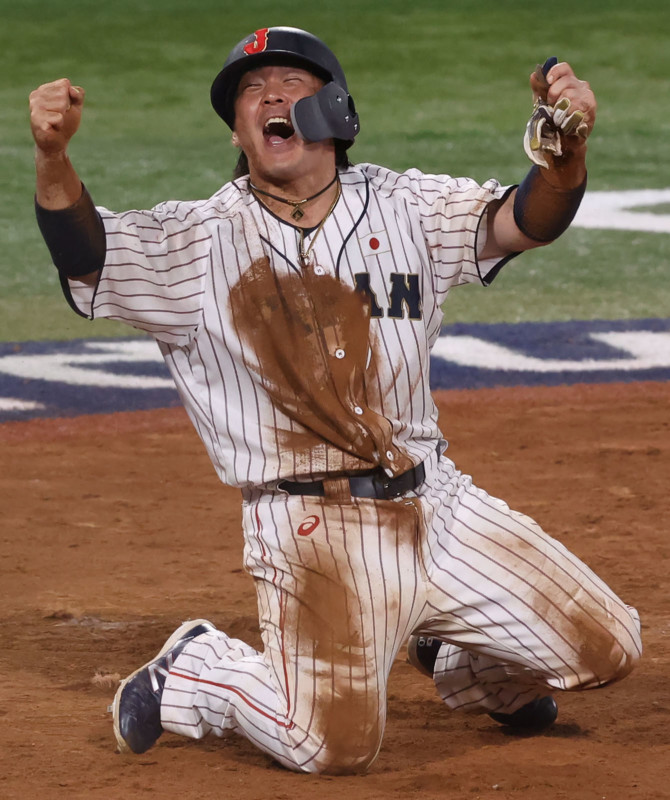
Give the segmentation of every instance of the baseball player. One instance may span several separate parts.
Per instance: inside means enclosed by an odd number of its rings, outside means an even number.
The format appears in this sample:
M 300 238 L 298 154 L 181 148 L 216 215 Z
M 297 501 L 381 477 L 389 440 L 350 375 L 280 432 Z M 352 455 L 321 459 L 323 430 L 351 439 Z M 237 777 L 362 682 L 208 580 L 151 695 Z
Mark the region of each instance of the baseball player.
M 67 157 L 67 143 L 79 127 L 85 92 L 65 79 L 43 85 L 30 96 L 37 171 L 36 214 L 71 306 L 83 316 L 117 318 L 153 335 L 221 481 L 241 489 L 245 567 L 255 581 L 263 649 L 259 652 L 200 618 L 181 624 L 157 655 L 120 683 L 112 708 L 118 749 L 142 754 L 167 730 L 192 738 L 239 733 L 293 771 L 342 773 L 365 770 L 379 751 L 385 726 L 387 675 L 405 641 L 411 663 L 432 678 L 448 709 L 488 714 L 499 724 L 540 731 L 556 719 L 555 692 L 599 687 L 627 676 L 641 654 L 638 617 L 585 565 L 530 519 L 475 486 L 449 459 L 429 389 L 429 352 L 440 332 L 443 302 L 453 287 L 473 282 L 489 285 L 504 264 L 522 251 L 553 241 L 568 227 L 584 193 L 586 140 L 594 124 L 596 102 L 589 86 L 565 63 L 549 63 L 530 78 L 537 104 L 524 141 L 534 164 L 518 187 L 422 173 L 415 169 L 400 174 L 375 164 L 350 165 L 348 151 L 359 131 L 359 118 L 340 63 L 324 42 L 302 30 L 278 27 L 258 29 L 233 49 L 211 87 L 212 106 L 230 128 L 239 157 L 234 179 L 205 201 L 162 203 L 151 210 L 116 213 L 95 205 Z

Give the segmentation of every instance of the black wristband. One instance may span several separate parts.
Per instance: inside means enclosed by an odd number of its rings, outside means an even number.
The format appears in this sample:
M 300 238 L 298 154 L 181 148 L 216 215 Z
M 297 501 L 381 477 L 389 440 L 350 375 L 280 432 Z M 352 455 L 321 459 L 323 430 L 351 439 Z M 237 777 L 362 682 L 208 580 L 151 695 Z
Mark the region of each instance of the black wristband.
M 586 188 L 587 178 L 577 187 L 565 190 L 553 186 L 546 181 L 542 174 L 542 169 L 535 164 L 518 187 L 514 200 L 513 213 L 515 224 L 523 234 L 534 241 L 546 243 L 558 238 L 570 225 L 581 203 Z
M 78 201 L 65 209 L 55 210 L 46 209 L 39 205 L 35 198 L 35 210 L 38 226 L 51 255 L 54 264 L 62 275 L 75 278 L 100 270 L 104 265 L 106 254 L 106 236 L 103 222 L 87 190 L 82 183 L 82 194 Z

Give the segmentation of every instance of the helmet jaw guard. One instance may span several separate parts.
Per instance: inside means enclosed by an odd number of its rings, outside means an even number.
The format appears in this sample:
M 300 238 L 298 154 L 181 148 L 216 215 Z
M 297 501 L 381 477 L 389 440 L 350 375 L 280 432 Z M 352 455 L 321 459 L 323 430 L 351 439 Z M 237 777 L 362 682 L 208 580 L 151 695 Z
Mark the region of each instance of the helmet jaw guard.
M 238 85 L 243 74 L 250 70 L 271 65 L 290 65 L 305 69 L 324 81 L 324 85 L 315 95 L 299 100 L 291 109 L 291 119 L 297 134 L 307 141 L 318 141 L 330 138 L 340 139 L 350 145 L 359 131 L 359 122 L 353 100 L 348 93 L 345 75 L 334 53 L 317 37 L 303 30 L 287 27 L 263 28 L 248 36 L 233 48 L 211 86 L 211 103 L 216 112 L 233 130 L 235 119 L 234 105 Z
M 315 142 L 332 138 L 352 142 L 360 128 L 358 115 L 352 98 L 343 88 L 331 80 L 315 94 L 297 101 L 290 109 L 291 121 L 297 134 L 306 141 Z

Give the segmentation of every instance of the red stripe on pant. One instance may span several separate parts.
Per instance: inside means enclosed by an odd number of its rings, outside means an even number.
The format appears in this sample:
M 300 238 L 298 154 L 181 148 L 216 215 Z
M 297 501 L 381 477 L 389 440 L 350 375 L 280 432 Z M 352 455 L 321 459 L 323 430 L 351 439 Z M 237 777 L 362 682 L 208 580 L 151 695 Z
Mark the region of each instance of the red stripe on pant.
M 295 727 L 295 723 L 282 721 L 277 719 L 271 715 L 259 708 L 247 699 L 242 692 L 235 687 L 191 676 L 176 672 L 170 672 L 170 675 L 176 677 L 193 682 L 214 686 L 235 693 L 251 708 L 258 713 L 276 724 L 289 730 Z

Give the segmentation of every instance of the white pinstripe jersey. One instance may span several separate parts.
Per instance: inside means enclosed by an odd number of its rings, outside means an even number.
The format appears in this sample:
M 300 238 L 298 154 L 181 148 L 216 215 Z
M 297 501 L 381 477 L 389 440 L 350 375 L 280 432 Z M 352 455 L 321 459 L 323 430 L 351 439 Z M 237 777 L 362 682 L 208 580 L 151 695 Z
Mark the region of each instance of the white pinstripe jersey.
M 429 384 L 429 352 L 441 329 L 441 305 L 452 286 L 484 279 L 500 261 L 477 262 L 478 228 L 488 203 L 506 192 L 494 179 L 480 186 L 472 180 L 422 174 L 416 169 L 401 174 L 363 163 L 340 173 L 342 195 L 314 243 L 310 268 L 298 266 L 298 229 L 272 216 L 248 191 L 248 178 L 229 183 L 206 201 L 163 203 L 149 211 L 132 211 L 116 214 L 99 207 L 106 229 L 107 257 L 96 289 L 70 281 L 73 302 L 84 315 L 122 320 L 155 336 L 188 412 L 223 482 L 245 488 L 269 484 L 283 478 L 320 477 L 326 474 L 383 466 L 389 474 L 398 474 L 425 459 L 441 437 Z

